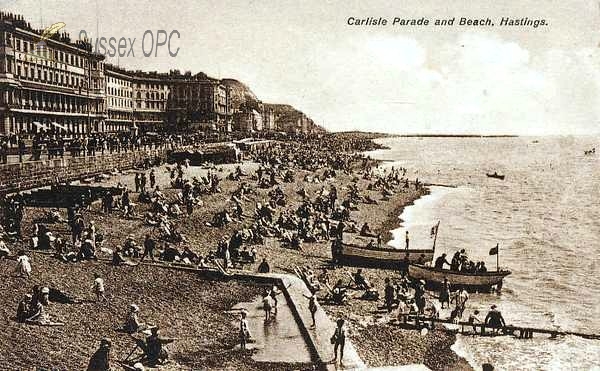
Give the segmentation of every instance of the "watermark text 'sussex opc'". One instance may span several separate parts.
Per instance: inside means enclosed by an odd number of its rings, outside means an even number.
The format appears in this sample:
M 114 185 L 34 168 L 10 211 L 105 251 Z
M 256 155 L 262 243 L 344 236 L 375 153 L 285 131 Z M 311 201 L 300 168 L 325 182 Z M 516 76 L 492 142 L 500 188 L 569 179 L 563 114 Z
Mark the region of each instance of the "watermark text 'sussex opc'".
M 103 36 L 94 38 L 88 38 L 86 30 L 81 30 L 79 34 L 79 39 L 83 41 L 88 41 L 92 46 L 94 52 L 103 55 L 111 57 L 119 56 L 120 57 L 135 57 L 135 51 L 134 47 L 136 43 L 136 38 L 122 37 L 107 37 Z M 176 57 L 180 49 L 178 46 L 175 50 L 174 39 L 180 39 L 180 34 L 178 30 L 173 30 L 169 33 L 164 30 L 146 30 L 143 34 L 141 41 L 141 51 L 144 57 L 157 57 L 160 49 L 166 50 L 171 57 Z

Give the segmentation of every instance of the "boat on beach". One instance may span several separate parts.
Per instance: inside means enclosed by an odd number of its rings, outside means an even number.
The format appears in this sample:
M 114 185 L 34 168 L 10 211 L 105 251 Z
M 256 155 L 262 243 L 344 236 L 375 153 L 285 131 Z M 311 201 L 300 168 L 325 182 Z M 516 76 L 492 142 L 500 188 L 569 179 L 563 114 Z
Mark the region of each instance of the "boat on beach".
M 335 257 L 341 263 L 346 265 L 398 269 L 407 256 L 410 262 L 424 261 L 432 261 L 434 254 L 434 249 L 402 249 L 382 248 L 362 246 L 356 244 L 342 243 L 342 244 Z
M 496 174 L 498 173 L 496 172 L 492 173 L 494 174 L 486 173 L 487 178 L 488 177 L 493 178 L 501 180 L 503 180 L 505 179 L 505 175 Z
M 446 277 L 453 288 L 463 287 L 470 292 L 490 292 L 495 287 L 497 291 L 502 287 L 502 283 L 504 278 L 512 273 L 508 270 L 503 270 L 473 273 L 467 273 L 445 269 L 441 270 L 419 264 L 410 263 L 408 274 L 410 278 L 418 280 L 425 280 L 427 288 L 434 289 L 440 289 Z

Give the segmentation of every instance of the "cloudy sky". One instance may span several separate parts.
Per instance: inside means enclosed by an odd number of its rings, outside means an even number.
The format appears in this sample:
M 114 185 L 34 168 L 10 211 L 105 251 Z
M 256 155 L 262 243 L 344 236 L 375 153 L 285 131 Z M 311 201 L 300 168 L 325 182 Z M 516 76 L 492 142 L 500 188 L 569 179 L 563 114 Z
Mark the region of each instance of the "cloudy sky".
M 166 1 L 93 1 L 4 0 L 2 8 L 23 14 L 36 27 L 62 21 L 73 37 L 83 29 L 92 37 L 101 36 L 135 38 L 135 58 L 108 58 L 126 68 L 165 71 L 173 68 L 204 72 L 216 77 L 233 77 L 247 83 L 263 102 L 291 103 L 331 130 L 363 130 L 401 133 L 554 134 L 600 134 L 600 5 L 594 1 L 551 0 L 543 1 L 466 1 L 322 1 L 210 1 L 200 0 Z M 384 17 L 391 23 L 394 17 L 440 19 L 457 18 L 491 18 L 496 27 L 448 26 L 444 27 L 376 26 L 351 26 L 346 23 L 349 18 Z M 181 36 L 172 40 L 172 49 L 180 48 L 177 57 L 170 57 L 166 48 L 160 49 L 156 57 L 143 57 L 140 47 L 145 30 L 178 30 Z M 548 25 L 543 27 L 499 27 L 501 17 L 545 19 Z

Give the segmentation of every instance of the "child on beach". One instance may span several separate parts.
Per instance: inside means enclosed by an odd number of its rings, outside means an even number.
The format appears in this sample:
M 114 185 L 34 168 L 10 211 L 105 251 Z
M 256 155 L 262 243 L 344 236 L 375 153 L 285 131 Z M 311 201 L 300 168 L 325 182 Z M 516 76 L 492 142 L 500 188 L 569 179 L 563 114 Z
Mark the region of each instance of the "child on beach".
M 17 265 L 15 269 L 15 270 L 18 275 L 18 277 L 22 277 L 29 278 L 31 274 L 32 269 L 30 261 L 30 258 L 25 254 L 24 250 L 20 250 L 18 254 L 17 261 Z
M 247 314 L 248 313 L 244 310 L 241 311 L 239 334 L 240 342 L 240 348 L 244 350 L 246 349 L 246 345 L 251 336 L 247 319 L 246 320 Z
M 94 276 L 95 278 L 92 287 L 96 296 L 97 302 L 106 301 L 105 294 L 104 279 L 97 273 L 96 272 Z

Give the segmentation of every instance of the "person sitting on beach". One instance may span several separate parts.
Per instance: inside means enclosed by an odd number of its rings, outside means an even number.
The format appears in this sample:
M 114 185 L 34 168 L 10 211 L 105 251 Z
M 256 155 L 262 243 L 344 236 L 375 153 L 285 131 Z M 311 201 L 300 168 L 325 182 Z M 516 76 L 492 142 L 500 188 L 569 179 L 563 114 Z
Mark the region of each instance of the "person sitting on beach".
M 347 298 L 346 293 L 347 295 L 347 290 L 343 283 L 341 279 L 339 279 L 335 285 L 332 290 L 332 297 L 333 301 L 339 304 L 343 304 L 346 302 Z
M 88 364 L 87 371 L 111 371 L 110 362 L 110 353 L 111 341 L 107 338 L 103 338 L 100 343 L 100 346 L 92 356 Z
M 137 264 L 130 261 L 129 261 L 122 256 L 122 252 L 120 247 L 117 246 L 113 252 L 112 257 L 111 263 L 115 266 L 124 265 L 129 265 L 133 266 Z
M 131 304 L 122 329 L 127 333 L 132 334 L 142 330 L 146 326 L 139 321 L 138 315 L 139 311 L 139 307 L 135 304 Z
M 364 277 L 362 273 L 362 269 L 358 269 L 353 275 L 353 279 L 355 284 L 358 289 L 368 290 L 370 287 L 370 285 L 366 278 Z
M 31 259 L 26 255 L 24 250 L 20 250 L 17 255 L 17 265 L 15 269 L 16 273 L 18 273 L 18 277 L 22 277 L 29 278 L 31 274 L 32 269 L 31 264 Z
M 258 273 L 269 273 L 270 271 L 270 267 L 265 257 L 262 261 L 259 265 L 258 268 Z
M 146 338 L 145 354 L 147 363 L 151 366 L 155 366 L 158 364 L 164 364 L 168 359 L 168 353 L 164 345 L 173 342 L 175 339 L 164 338 L 159 335 L 159 328 L 156 326 L 151 329 L 151 335 Z
M 31 313 L 31 311 L 30 304 L 32 299 L 32 295 L 28 294 L 26 294 L 19 303 L 17 309 L 16 316 L 16 320 L 21 323 L 25 323 L 26 319 L 30 317 Z
M 141 249 L 137 244 L 134 239 L 133 235 L 129 234 L 124 244 L 123 249 L 122 251 L 124 256 L 133 257 L 138 258 L 141 250 Z
M 360 233 L 361 236 L 368 237 L 372 237 L 373 235 L 373 233 L 370 228 L 368 224 L 368 223 L 365 222 L 361 228 Z

